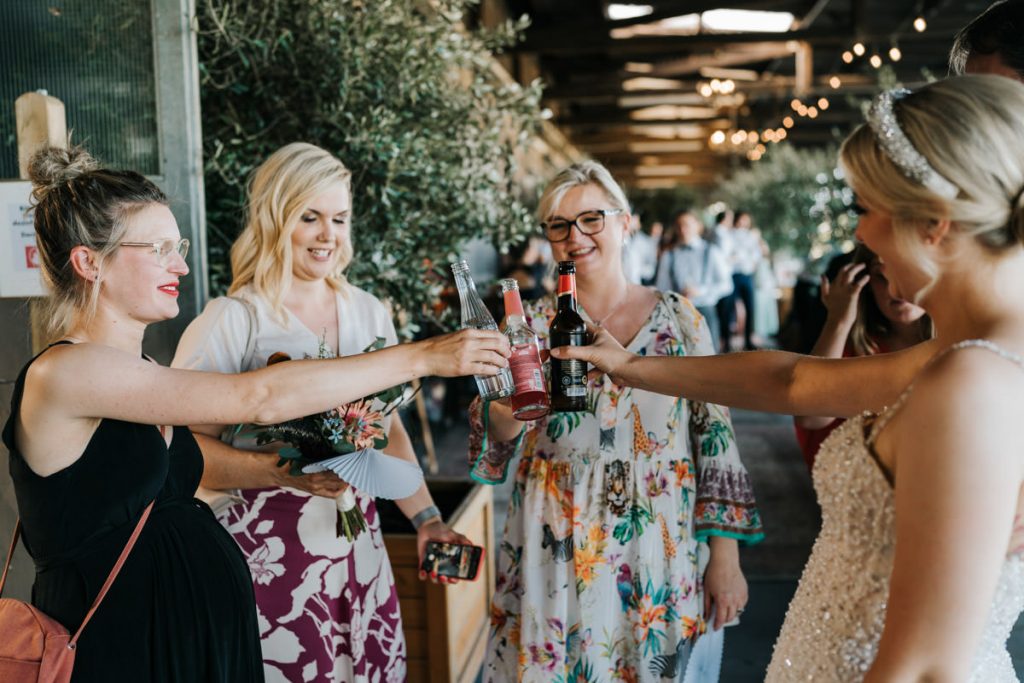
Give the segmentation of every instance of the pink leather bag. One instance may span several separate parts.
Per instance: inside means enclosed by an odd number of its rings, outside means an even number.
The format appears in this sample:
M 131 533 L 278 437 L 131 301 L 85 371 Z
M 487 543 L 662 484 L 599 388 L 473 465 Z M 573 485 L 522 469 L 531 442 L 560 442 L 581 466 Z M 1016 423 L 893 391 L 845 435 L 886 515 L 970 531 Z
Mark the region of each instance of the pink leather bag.
M 68 683 L 71 679 L 78 638 L 105 596 L 128 556 L 152 510 L 152 501 L 144 511 L 136 527 L 79 628 L 73 637 L 65 627 L 30 604 L 17 600 L 0 598 L 0 681 L 15 683 Z M 0 580 L 0 597 L 3 591 L 13 553 L 19 537 L 21 525 L 18 521 Z

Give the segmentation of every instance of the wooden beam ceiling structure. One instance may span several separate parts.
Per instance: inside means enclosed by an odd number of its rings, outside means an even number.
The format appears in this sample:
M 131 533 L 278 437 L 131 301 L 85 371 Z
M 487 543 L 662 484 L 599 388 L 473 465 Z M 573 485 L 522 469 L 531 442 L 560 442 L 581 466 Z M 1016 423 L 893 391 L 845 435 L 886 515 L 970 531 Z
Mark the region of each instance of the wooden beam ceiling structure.
M 911 87 L 946 75 L 948 53 L 955 32 L 986 8 L 991 0 L 629 0 L 482 0 L 488 6 L 500 5 L 505 17 L 529 16 L 532 23 L 505 63 L 524 82 L 539 76 L 545 84 L 544 105 L 551 111 L 551 120 L 579 150 L 606 164 L 623 181 L 637 188 L 671 184 L 712 185 L 760 155 L 750 151 L 779 137 L 799 147 L 835 144 L 862 120 L 861 107 L 885 83 L 900 82 Z M 722 9 L 792 13 L 794 21 L 783 32 L 772 32 L 762 23 L 747 31 L 710 30 L 707 12 Z M 646 14 L 615 19 L 624 4 Z M 863 53 L 846 62 L 843 53 L 862 43 Z M 917 15 L 928 21 L 923 33 L 913 28 Z M 875 56 L 883 62 L 880 69 L 871 64 Z

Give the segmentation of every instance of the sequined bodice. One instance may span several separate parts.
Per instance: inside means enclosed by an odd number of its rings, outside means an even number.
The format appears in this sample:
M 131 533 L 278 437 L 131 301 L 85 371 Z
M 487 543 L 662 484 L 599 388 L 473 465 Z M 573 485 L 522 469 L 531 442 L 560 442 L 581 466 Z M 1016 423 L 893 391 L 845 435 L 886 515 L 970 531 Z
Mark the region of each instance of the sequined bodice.
M 861 681 L 875 657 L 884 623 L 895 541 L 893 490 L 880 466 L 869 450 L 865 434 L 865 416 L 850 419 L 834 431 L 820 449 L 814 470 L 814 483 L 822 510 L 822 527 L 804 571 L 775 648 L 766 680 L 770 682 L 811 681 Z M 971 683 L 1017 681 L 1005 643 L 1024 605 L 1024 561 L 1018 556 L 1005 561 L 983 637 L 972 668 Z

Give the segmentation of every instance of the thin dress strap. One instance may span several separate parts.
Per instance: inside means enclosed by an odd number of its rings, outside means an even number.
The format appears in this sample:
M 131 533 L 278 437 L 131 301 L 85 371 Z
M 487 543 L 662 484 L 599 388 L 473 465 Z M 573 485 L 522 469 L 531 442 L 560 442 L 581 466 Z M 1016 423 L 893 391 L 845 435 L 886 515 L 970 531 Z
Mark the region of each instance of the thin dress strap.
M 885 409 L 873 423 L 867 439 L 867 446 L 872 447 L 879 434 L 905 403 L 915 386 L 917 379 L 926 368 L 946 355 L 951 352 L 966 348 L 982 348 L 990 351 L 1014 363 L 1024 370 L 1024 357 L 1003 348 L 991 341 L 984 339 L 968 339 L 953 344 L 939 352 L 929 360 L 915 378 L 900 395 L 895 403 Z

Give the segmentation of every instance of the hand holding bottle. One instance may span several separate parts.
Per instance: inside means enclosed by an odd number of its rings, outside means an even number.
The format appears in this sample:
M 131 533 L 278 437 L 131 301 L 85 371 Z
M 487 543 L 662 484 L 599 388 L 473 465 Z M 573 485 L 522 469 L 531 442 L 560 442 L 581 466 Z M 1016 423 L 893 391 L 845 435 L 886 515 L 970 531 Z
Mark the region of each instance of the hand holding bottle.
M 424 374 L 451 377 L 475 375 L 480 376 L 494 376 L 502 372 L 507 372 L 510 350 L 507 338 L 496 330 L 465 329 L 460 331 L 435 337 L 416 343 L 425 370 Z
M 591 340 L 587 346 L 564 346 L 551 349 L 551 356 L 560 360 L 576 359 L 586 361 L 596 368 L 589 373 L 591 378 L 605 374 L 609 375 L 614 382 L 621 386 L 631 386 L 628 374 L 628 365 L 639 358 L 627 350 L 605 329 L 587 323 L 587 331 Z

